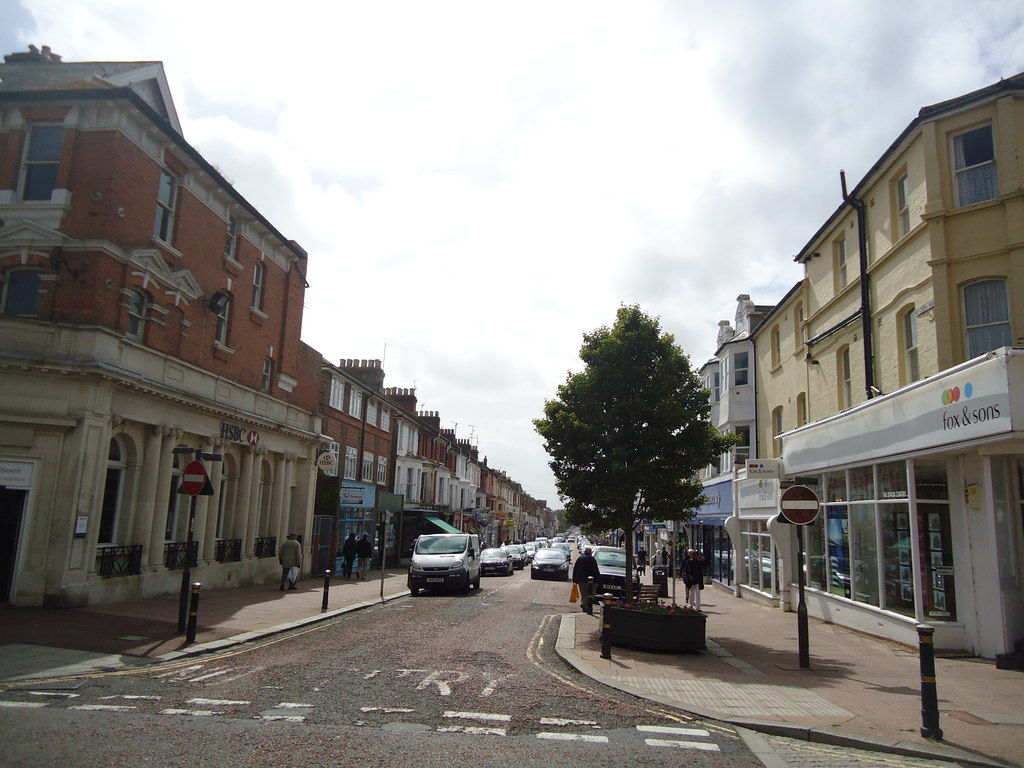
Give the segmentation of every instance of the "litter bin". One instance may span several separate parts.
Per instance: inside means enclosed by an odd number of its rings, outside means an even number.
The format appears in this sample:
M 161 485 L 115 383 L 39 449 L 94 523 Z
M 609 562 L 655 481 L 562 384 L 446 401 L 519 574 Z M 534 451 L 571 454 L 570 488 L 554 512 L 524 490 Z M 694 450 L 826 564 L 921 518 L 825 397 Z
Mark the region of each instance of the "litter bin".
M 657 566 L 652 569 L 652 584 L 659 586 L 659 597 L 669 597 L 668 586 L 668 567 Z

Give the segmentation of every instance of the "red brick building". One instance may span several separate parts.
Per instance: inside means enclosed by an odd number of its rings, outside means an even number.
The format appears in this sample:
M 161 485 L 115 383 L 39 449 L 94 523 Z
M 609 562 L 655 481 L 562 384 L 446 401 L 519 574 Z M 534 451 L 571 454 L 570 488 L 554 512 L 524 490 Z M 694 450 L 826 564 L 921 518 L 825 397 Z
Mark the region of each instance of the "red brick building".
M 66 63 L 45 49 L 7 56 L 0 70 L 0 469 L 0 601 L 73 605 L 175 591 L 188 548 L 190 497 L 176 493 L 183 468 L 198 450 L 223 457 L 206 462 L 213 495 L 197 497 L 193 534 L 194 577 L 212 587 L 277 579 L 276 544 L 288 532 L 311 535 L 312 482 L 319 439 L 317 353 L 300 343 L 307 254 L 262 216 L 212 165 L 184 140 L 160 62 Z

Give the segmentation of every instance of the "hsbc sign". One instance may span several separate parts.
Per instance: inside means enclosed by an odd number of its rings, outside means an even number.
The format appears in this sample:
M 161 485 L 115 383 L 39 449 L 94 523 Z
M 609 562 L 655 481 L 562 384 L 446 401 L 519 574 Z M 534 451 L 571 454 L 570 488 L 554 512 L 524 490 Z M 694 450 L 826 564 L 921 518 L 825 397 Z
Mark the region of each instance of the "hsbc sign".
M 258 445 L 260 441 L 260 433 L 255 430 L 248 430 L 243 427 L 222 422 L 220 435 L 222 439 L 232 442 L 245 443 L 254 446 Z

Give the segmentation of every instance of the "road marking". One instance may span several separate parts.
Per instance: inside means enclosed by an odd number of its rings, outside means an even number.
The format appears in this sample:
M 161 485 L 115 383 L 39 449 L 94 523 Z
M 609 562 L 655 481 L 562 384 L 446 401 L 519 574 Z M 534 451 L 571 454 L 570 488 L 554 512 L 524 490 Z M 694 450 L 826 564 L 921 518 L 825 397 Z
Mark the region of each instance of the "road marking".
M 266 715 L 258 715 L 254 718 L 270 721 L 303 722 L 304 722 L 305 718 L 304 716 L 267 715 Z
M 70 708 L 74 710 L 91 711 L 101 711 L 124 712 L 132 711 L 137 709 L 137 707 L 130 705 L 111 705 L 94 704 L 90 705 L 77 705 Z
M 127 700 L 151 700 L 158 701 L 163 697 L 156 695 L 111 695 L 100 697 L 100 700 L 122 699 Z
M 497 727 L 463 726 L 450 726 L 437 728 L 437 732 L 446 733 L 462 733 L 480 735 L 493 735 L 506 736 L 508 731 L 504 728 Z
M 74 693 L 42 691 L 28 691 L 29 695 L 36 696 L 52 697 L 75 698 L 79 697 L 79 694 Z
M 282 702 L 275 706 L 275 709 L 313 709 L 316 705 L 304 703 L 298 703 Z
M 182 668 L 159 674 L 158 673 L 151 676 L 156 679 L 163 678 L 178 678 L 182 680 L 186 679 L 184 674 L 190 672 L 205 668 L 203 664 L 199 664 Z
M 451 694 L 451 687 L 448 683 L 457 683 L 464 682 L 469 676 L 467 673 L 459 671 L 433 671 L 417 685 L 416 690 L 425 690 L 432 685 L 436 685 L 441 696 L 447 696 Z M 441 678 L 441 675 L 454 677 Z
M 608 743 L 608 737 L 603 735 L 581 734 L 546 732 L 542 732 L 535 735 L 540 739 L 566 741 L 579 741 L 591 743 Z
M 544 717 L 540 719 L 540 725 L 557 726 L 588 726 L 599 727 L 596 721 L 577 720 L 569 719 Z
M 637 726 L 636 729 L 641 732 L 696 737 L 710 737 L 709 731 L 702 729 L 662 726 Z
M 411 708 L 391 707 L 361 707 L 359 711 L 368 712 L 380 711 L 387 714 L 398 713 L 413 713 L 415 710 Z
M 208 706 L 236 706 L 249 705 L 251 701 L 235 700 L 225 700 L 198 698 L 194 698 L 186 701 L 187 704 L 203 705 Z
M 200 717 L 214 716 L 222 714 L 221 712 L 209 710 L 193 710 L 174 708 L 169 708 L 158 712 L 162 715 L 182 715 Z
M 668 747 L 684 749 L 695 749 L 705 751 L 720 751 L 719 745 L 713 743 L 691 742 L 687 741 L 669 740 L 646 738 L 645 743 L 649 746 Z
M 222 670 L 213 672 L 190 679 L 190 682 L 200 682 L 227 674 L 232 669 Z
M 46 707 L 48 703 L 44 702 L 0 701 L 0 708 L 39 708 Z
M 511 715 L 502 714 L 484 713 L 445 711 L 442 717 L 449 718 L 456 718 L 478 720 L 508 722 L 511 720 Z

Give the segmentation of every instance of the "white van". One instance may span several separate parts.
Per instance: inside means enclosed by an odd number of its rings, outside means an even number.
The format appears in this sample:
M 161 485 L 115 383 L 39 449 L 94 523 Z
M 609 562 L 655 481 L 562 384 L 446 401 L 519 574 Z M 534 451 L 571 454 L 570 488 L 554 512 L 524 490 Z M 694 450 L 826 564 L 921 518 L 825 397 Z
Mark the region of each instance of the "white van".
M 456 590 L 464 593 L 469 591 L 470 587 L 480 588 L 480 547 L 478 534 L 447 533 L 443 534 L 425 534 L 418 537 L 414 543 L 408 575 L 408 587 L 412 595 L 417 595 L 421 589 Z

